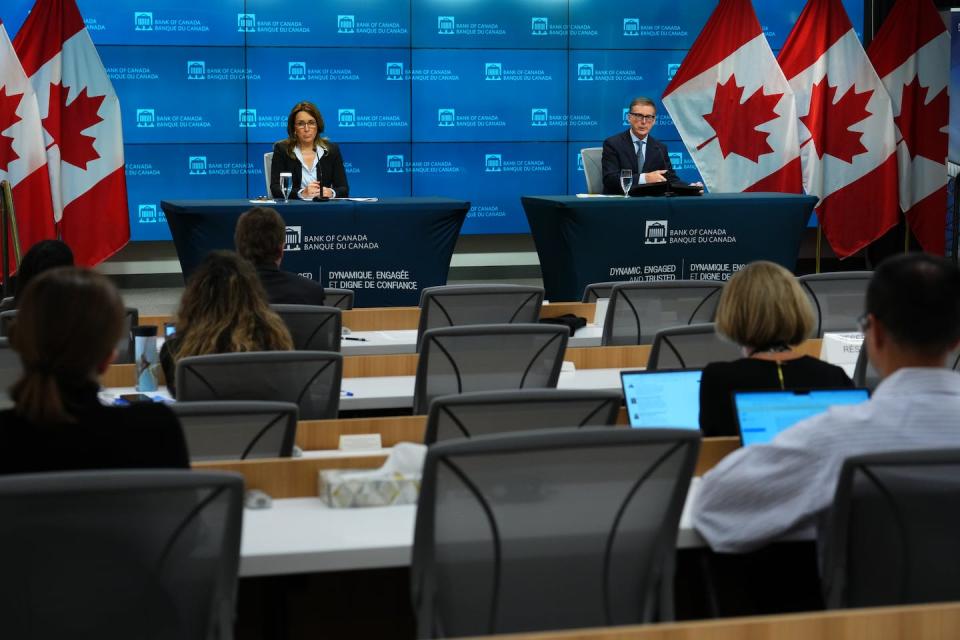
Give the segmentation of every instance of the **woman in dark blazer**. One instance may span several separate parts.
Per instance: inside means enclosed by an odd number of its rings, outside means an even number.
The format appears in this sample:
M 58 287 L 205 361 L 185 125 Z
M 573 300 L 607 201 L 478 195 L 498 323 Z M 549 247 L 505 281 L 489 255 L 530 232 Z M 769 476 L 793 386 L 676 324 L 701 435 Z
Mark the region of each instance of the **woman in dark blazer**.
M 304 101 L 295 105 L 289 114 L 287 126 L 288 138 L 274 143 L 271 167 L 271 193 L 274 198 L 283 198 L 280 182 L 280 173 L 291 173 L 293 187 L 289 197 L 302 199 L 348 197 L 349 187 L 342 157 L 338 145 L 320 136 L 324 129 L 324 121 L 317 107 L 310 102 Z

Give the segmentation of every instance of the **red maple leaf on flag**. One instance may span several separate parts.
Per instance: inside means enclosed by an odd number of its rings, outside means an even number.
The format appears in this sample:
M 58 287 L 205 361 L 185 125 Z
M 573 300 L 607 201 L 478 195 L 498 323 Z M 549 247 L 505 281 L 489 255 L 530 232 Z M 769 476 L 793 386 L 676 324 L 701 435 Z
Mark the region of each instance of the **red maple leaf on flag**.
M 826 76 L 818 83 L 814 84 L 808 114 L 800 118 L 812 136 L 801 144 L 801 147 L 812 141 L 820 158 L 827 154 L 851 164 L 854 156 L 868 151 L 861 141 L 863 133 L 848 129 L 853 125 L 866 119 L 872 114 L 865 109 L 873 93 L 872 89 L 857 94 L 853 85 L 840 99 L 835 101 L 837 87 L 829 85 Z
M 53 139 L 51 146 L 56 145 L 60 147 L 61 160 L 85 170 L 88 162 L 101 157 L 94 148 L 95 137 L 81 133 L 86 129 L 102 121 L 98 111 L 106 96 L 88 96 L 86 86 L 70 104 L 66 103 L 68 92 L 61 83 L 51 84 L 48 116 L 43 119 L 43 126 Z
M 919 155 L 938 163 L 944 162 L 948 145 L 948 134 L 940 130 L 948 124 L 949 101 L 946 87 L 930 102 L 926 103 L 929 87 L 920 87 L 919 80 L 916 76 L 911 83 L 903 86 L 900 114 L 893 119 L 900 131 L 911 157 L 914 158 Z
M 712 112 L 703 116 L 713 129 L 716 135 L 699 145 L 697 149 L 701 149 L 715 139 L 718 141 L 723 157 L 727 158 L 730 154 L 735 153 L 756 163 L 760 156 L 774 151 L 768 142 L 769 132 L 759 131 L 755 127 L 779 117 L 774 110 L 784 93 L 778 93 L 766 95 L 760 86 L 746 101 L 742 102 L 744 88 L 736 84 L 735 74 L 731 74 L 726 83 L 717 83 Z
M 22 99 L 23 94 L 14 94 L 8 95 L 6 86 L 1 86 L 0 91 L 0 170 L 7 171 L 10 163 L 20 157 L 13 149 L 13 137 L 1 133 L 22 119 L 16 112 Z

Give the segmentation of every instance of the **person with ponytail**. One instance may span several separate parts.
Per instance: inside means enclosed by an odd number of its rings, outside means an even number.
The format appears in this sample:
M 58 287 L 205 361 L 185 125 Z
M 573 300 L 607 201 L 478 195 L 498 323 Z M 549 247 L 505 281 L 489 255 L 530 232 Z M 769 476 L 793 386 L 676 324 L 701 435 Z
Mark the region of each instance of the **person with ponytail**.
M 103 276 L 83 268 L 59 267 L 36 276 L 18 299 L 19 312 L 11 328 L 10 344 L 20 357 L 24 372 L 10 390 L 15 406 L 0 413 L 0 474 L 65 470 L 136 468 L 185 468 L 189 466 L 187 448 L 177 417 L 163 403 L 143 403 L 125 407 L 102 406 L 98 398 L 98 376 L 106 371 L 116 354 L 115 348 L 124 329 L 124 304 L 116 288 Z

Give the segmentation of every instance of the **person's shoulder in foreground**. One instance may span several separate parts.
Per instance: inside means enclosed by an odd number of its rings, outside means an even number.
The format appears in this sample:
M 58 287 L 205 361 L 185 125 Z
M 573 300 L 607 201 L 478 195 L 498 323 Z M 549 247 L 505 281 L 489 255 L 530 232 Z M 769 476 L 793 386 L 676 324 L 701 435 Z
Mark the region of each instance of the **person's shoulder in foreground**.
M 324 305 L 324 288 L 318 283 L 293 273 L 268 265 L 259 265 L 257 269 L 257 273 L 263 285 L 270 303 L 279 304 Z
M 785 430 L 768 445 L 755 445 L 732 453 L 704 476 L 694 505 L 694 525 L 715 551 L 744 552 L 795 533 L 810 538 L 817 517 L 831 506 L 839 473 L 846 458 L 866 453 L 960 446 L 960 427 L 955 419 L 960 411 L 960 374 L 945 368 L 946 355 L 960 343 L 960 270 L 946 260 L 921 254 L 912 254 L 891 259 L 879 266 L 868 288 L 864 320 L 865 344 L 870 360 L 884 378 L 869 401 L 855 406 L 837 407 Z

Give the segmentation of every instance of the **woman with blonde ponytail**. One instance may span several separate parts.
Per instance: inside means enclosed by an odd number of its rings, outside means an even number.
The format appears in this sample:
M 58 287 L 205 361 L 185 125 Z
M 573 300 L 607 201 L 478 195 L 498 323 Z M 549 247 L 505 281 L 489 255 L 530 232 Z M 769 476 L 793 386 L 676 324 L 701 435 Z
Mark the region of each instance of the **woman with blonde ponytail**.
M 147 403 L 126 407 L 107 407 L 98 402 L 98 378 L 113 360 L 124 325 L 124 305 L 114 286 L 104 277 L 89 270 L 67 267 L 52 269 L 36 277 L 18 299 L 19 311 L 11 330 L 11 346 L 19 354 L 23 367 L 22 377 L 10 388 L 15 408 L 0 412 L 0 473 L 88 469 L 187 467 L 189 463 L 183 435 L 175 415 L 163 403 Z

